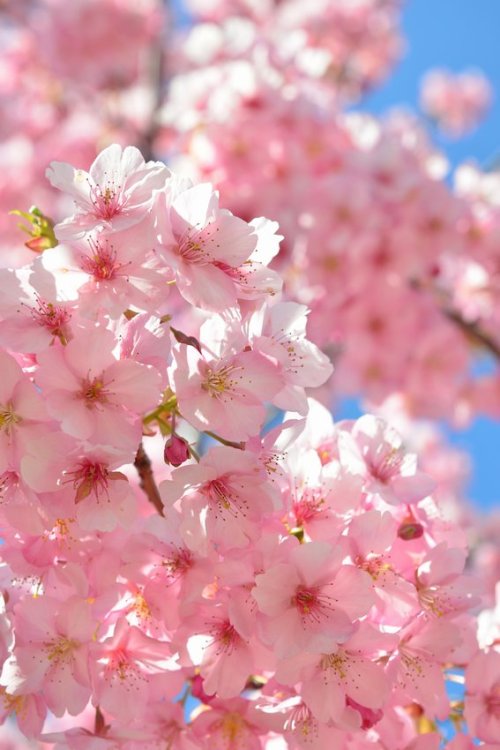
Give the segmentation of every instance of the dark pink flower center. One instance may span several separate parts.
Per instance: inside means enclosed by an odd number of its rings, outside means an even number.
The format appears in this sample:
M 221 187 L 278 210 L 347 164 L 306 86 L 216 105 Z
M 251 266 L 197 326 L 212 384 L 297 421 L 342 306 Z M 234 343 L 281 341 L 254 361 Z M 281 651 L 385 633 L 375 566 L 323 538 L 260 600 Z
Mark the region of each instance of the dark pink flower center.
M 106 385 L 101 374 L 101 376 L 92 379 L 88 378 L 81 380 L 82 386 L 79 395 L 86 403 L 86 406 L 91 409 L 96 407 L 99 404 L 104 404 L 108 402 L 109 393 L 106 389 Z
M 296 607 L 303 620 L 311 620 L 319 623 L 323 618 L 328 617 L 332 606 L 332 601 L 331 597 L 324 595 L 318 587 L 298 587 L 295 594 L 292 599 L 292 605 Z
M 216 624 L 212 631 L 213 638 L 220 652 L 232 652 L 240 639 L 239 635 L 229 620 L 222 620 Z
M 91 276 L 97 281 L 108 281 L 116 277 L 125 264 L 120 264 L 117 260 L 117 255 L 113 247 L 106 242 L 102 243 L 93 239 L 89 239 L 90 255 L 82 255 L 80 263 L 82 270 Z
M 495 719 L 500 719 L 500 683 L 496 683 L 493 687 L 491 691 L 486 697 L 486 704 L 487 712 L 495 717 Z
M 43 300 L 37 297 L 37 307 L 31 310 L 31 314 L 34 321 L 40 326 L 47 329 L 53 336 L 62 337 L 66 338 L 65 333 L 65 327 L 71 317 L 71 313 L 63 307 Z
M 73 486 L 76 492 L 75 501 L 78 503 L 93 493 L 97 498 L 102 494 L 108 495 L 108 472 L 107 465 L 102 463 L 85 460 L 79 464 L 77 468 L 71 472 L 67 472 L 68 480 L 73 482 Z
M 296 520 L 296 526 L 302 526 L 307 522 L 317 518 L 323 509 L 324 511 L 325 501 L 321 494 L 311 490 L 306 490 L 300 499 L 293 503 L 293 510 Z
M 388 483 L 391 478 L 400 473 L 401 467 L 404 459 L 404 455 L 400 449 L 397 448 L 388 449 L 380 456 L 376 456 L 371 458 L 367 457 L 365 459 L 371 474 L 374 478 L 385 484 Z
M 95 214 L 102 219 L 109 220 L 121 212 L 124 203 L 120 185 L 115 184 L 114 180 L 110 179 L 103 187 L 99 184 L 91 185 L 90 190 L 90 199 L 94 207 Z

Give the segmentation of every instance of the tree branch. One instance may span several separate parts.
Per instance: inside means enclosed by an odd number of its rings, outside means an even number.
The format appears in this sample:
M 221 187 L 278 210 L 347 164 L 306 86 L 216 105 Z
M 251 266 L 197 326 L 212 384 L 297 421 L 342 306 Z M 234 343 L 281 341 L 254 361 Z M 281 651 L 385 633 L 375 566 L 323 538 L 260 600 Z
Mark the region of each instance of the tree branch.
M 154 100 L 150 119 L 145 131 L 141 134 L 140 141 L 137 145 L 141 151 L 145 160 L 148 161 L 155 157 L 153 145 L 159 129 L 159 115 L 163 102 L 167 86 L 167 82 L 165 74 L 165 54 L 164 50 L 167 44 L 165 28 L 171 25 L 172 21 L 168 0 L 165 0 L 159 3 L 163 10 L 163 27 L 159 32 L 154 44 L 150 51 L 149 70 L 151 87 L 154 95 Z
M 154 477 L 151 460 L 145 451 L 141 441 L 134 462 L 140 481 L 140 486 L 146 495 L 148 499 L 160 515 L 164 516 L 164 507 Z
M 497 359 L 500 361 L 500 344 L 495 341 L 488 333 L 484 331 L 478 323 L 465 320 L 459 311 L 449 306 L 444 295 L 429 285 L 424 284 L 417 279 L 410 279 L 410 287 L 416 291 L 421 291 L 430 293 L 434 298 L 442 314 L 451 322 L 457 326 L 468 339 L 485 349 Z
M 465 335 L 479 345 L 486 349 L 496 358 L 500 361 L 500 346 L 484 331 L 475 323 L 464 320 L 458 311 L 448 308 L 443 308 L 442 311 L 447 318 L 458 326 Z

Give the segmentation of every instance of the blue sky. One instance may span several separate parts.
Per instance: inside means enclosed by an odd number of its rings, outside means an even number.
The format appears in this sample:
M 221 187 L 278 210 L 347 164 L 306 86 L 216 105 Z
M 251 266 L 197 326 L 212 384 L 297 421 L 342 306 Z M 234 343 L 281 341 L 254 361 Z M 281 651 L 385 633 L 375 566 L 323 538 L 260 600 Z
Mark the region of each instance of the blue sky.
M 403 16 L 403 32 L 407 41 L 407 50 L 401 62 L 385 85 L 377 90 L 363 101 L 363 108 L 380 114 L 396 104 L 416 109 L 418 100 L 419 86 L 422 75 L 432 67 L 445 67 L 459 73 L 468 68 L 478 68 L 486 74 L 497 92 L 490 114 L 480 128 L 458 142 L 439 137 L 435 140 L 447 154 L 451 164 L 455 166 L 462 161 L 473 158 L 483 165 L 490 163 L 495 156 L 500 156 L 500 62 L 499 41 L 500 3 L 496 0 L 408 0 Z

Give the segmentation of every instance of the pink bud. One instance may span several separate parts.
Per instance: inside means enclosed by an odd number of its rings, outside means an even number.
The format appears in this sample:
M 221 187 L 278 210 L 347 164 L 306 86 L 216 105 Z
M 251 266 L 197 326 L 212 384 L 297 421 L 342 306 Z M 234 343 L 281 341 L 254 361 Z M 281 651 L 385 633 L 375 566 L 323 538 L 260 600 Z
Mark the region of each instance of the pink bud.
M 164 453 L 164 459 L 165 463 L 170 464 L 175 467 L 179 466 L 189 459 L 190 454 L 189 451 L 189 445 L 187 441 L 174 433 L 165 444 Z
M 405 541 L 410 541 L 422 537 L 424 530 L 421 524 L 417 523 L 417 522 L 413 520 L 408 522 L 403 522 L 400 526 L 398 530 L 398 537 Z
M 191 681 L 191 692 L 193 696 L 205 704 L 209 704 L 215 697 L 215 695 L 208 695 L 204 690 L 203 682 L 203 678 L 199 675 L 195 675 Z
M 379 709 L 376 710 L 365 707 L 355 701 L 355 700 L 346 695 L 346 701 L 347 705 L 357 710 L 361 717 L 362 723 L 361 728 L 365 730 L 369 729 L 381 720 L 383 716 L 383 711 Z

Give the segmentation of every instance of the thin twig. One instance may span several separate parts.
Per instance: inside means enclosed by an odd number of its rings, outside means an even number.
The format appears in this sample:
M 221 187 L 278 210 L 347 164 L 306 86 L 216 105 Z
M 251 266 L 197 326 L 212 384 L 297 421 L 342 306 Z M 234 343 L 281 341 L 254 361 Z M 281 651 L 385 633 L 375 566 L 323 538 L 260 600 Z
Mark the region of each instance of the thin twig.
M 151 460 L 145 451 L 142 442 L 139 446 L 134 462 L 134 465 L 138 473 L 140 480 L 140 487 L 145 493 L 148 499 L 160 515 L 164 516 L 164 507 L 154 477 Z
M 500 361 L 500 345 L 486 332 L 481 327 L 478 323 L 465 320 L 459 311 L 449 306 L 446 301 L 445 296 L 436 289 L 429 285 L 423 283 L 417 279 L 410 280 L 410 287 L 417 291 L 427 292 L 433 296 L 441 312 L 447 319 L 458 327 L 466 337 L 491 353 L 494 357 Z
M 167 83 L 165 72 L 165 49 L 167 42 L 165 28 L 171 25 L 172 20 L 168 1 L 159 2 L 163 9 L 163 27 L 159 32 L 151 51 L 150 62 L 149 60 L 151 87 L 154 93 L 154 101 L 150 118 L 146 128 L 141 136 L 139 146 L 145 160 L 148 161 L 154 158 L 154 142 L 159 129 L 159 115 L 164 99 Z
M 227 446 L 232 447 L 239 450 L 245 450 L 246 445 L 244 441 L 238 442 L 230 441 L 209 430 L 204 430 L 205 434 L 217 441 L 223 445 Z
M 443 307 L 442 311 L 445 316 L 459 327 L 465 335 L 487 350 L 500 361 L 500 346 L 484 331 L 476 323 L 467 321 L 463 319 L 459 312 L 455 310 Z

